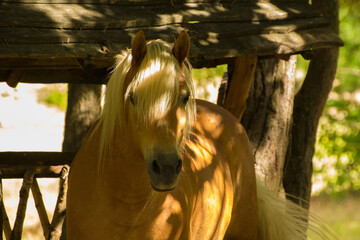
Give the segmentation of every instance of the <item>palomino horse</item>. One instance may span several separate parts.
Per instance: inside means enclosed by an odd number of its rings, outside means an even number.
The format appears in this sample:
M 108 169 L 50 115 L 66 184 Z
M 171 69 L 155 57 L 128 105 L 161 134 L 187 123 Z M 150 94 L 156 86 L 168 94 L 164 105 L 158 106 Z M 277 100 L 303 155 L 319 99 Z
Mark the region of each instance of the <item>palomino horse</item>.
M 190 44 L 188 34 L 183 31 L 172 46 L 160 40 L 146 42 L 142 30 L 134 37 L 131 50 L 124 51 L 119 58 L 107 86 L 103 113 L 89 134 L 74 160 L 71 167 L 67 205 L 67 239 L 117 239 L 121 240 L 134 239 L 172 240 L 241 239 L 269 239 L 284 240 L 303 239 L 307 228 L 306 212 L 299 207 L 289 204 L 265 188 L 261 183 L 256 181 L 253 153 L 245 130 L 233 116 L 223 108 L 207 102 L 194 99 L 194 90 L 191 74 L 191 66 L 187 60 Z

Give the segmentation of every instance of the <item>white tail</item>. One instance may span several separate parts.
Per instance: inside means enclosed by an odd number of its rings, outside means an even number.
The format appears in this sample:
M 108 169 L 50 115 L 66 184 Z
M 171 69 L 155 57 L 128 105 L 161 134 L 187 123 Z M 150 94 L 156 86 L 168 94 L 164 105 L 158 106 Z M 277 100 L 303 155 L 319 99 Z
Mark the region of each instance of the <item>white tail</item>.
M 319 219 L 309 213 L 309 211 L 294 203 L 281 197 L 276 193 L 267 188 L 261 180 L 257 179 L 258 210 L 259 220 L 259 240 L 294 240 L 317 239 L 321 239 L 325 240 L 332 239 L 338 239 L 334 233 Z

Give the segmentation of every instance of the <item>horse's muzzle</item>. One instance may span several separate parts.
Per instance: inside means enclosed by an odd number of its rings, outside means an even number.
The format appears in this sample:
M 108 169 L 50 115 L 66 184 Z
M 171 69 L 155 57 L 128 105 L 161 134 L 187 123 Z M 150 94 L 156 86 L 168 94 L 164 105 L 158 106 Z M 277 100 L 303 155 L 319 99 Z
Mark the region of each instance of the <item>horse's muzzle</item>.
M 182 161 L 177 153 L 162 153 L 158 154 L 155 154 L 153 159 L 147 163 L 147 170 L 150 180 L 152 187 L 155 191 L 168 191 L 173 190 L 176 186 L 178 182 L 179 175 L 182 169 Z

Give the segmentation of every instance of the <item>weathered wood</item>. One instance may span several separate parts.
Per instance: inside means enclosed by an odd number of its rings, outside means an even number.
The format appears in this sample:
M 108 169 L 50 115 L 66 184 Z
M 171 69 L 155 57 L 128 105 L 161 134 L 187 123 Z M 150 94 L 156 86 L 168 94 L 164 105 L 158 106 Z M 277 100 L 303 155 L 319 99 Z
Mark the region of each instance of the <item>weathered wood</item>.
M 62 167 L 66 166 L 68 165 L 47 166 L 34 166 L 30 165 L 32 166 L 21 166 L 7 167 L 2 169 L 2 178 L 4 179 L 21 178 L 27 170 L 31 170 L 35 172 L 35 177 L 40 178 L 56 178 L 60 176 Z
M 249 91 L 253 78 L 256 67 L 257 61 L 257 56 L 241 56 L 236 58 L 233 66 L 232 67 L 232 71 L 229 76 L 230 76 L 227 86 L 226 94 L 224 102 L 222 106 L 228 110 L 240 121 L 244 112 L 246 108 L 246 103 Z
M 315 28 L 313 29 L 302 30 L 281 34 L 264 34 L 230 38 L 220 38 L 216 35 L 210 35 L 205 39 L 192 38 L 192 43 L 190 51 L 190 59 L 197 61 L 203 61 L 206 63 L 208 60 L 220 58 L 229 58 L 241 55 L 263 56 L 281 54 L 290 54 L 313 49 L 334 46 L 340 46 L 344 43 L 332 31 L 322 28 Z M 112 43 L 108 45 L 108 53 L 101 52 L 102 45 L 80 43 L 64 44 L 60 45 L 54 44 L 43 44 L 37 47 L 32 45 L 15 45 L 11 47 L 4 47 L 0 46 L 0 58 L 14 59 L 16 63 L 16 58 L 30 57 L 35 58 L 46 58 L 48 59 L 60 57 L 61 59 L 68 58 L 70 59 L 79 58 L 87 59 L 89 55 L 96 59 L 104 59 L 109 61 L 124 48 L 123 44 Z M 80 68 L 76 62 L 73 62 L 74 66 Z
M 166 6 L 171 4 L 169 0 L 150 0 L 152 1 L 146 0 L 1 0 L 4 2 L 30 3 L 54 3 L 52 4 L 59 3 L 84 3 L 91 4 L 89 3 L 98 4 L 105 4 L 128 5 L 161 5 Z M 176 3 L 233 3 L 235 0 L 172 0 L 171 2 L 175 4 Z M 270 0 L 237 0 L 237 2 L 270 2 Z M 277 2 L 303 2 L 307 3 L 309 0 L 277 0 Z
M 58 71 L 59 73 L 66 69 L 66 70 L 71 69 L 83 69 L 82 63 L 79 63 L 85 59 L 68 58 L 62 57 L 42 58 L 20 57 L 22 58 L 16 57 L 10 58 L 0 58 L 0 69 L 9 70 L 7 69 L 16 70 L 21 69 L 23 70 L 42 69 L 42 70 L 47 69 Z M 91 60 L 96 67 L 96 68 L 101 69 L 106 69 L 110 67 L 114 64 L 114 57 L 105 57 L 97 59 L 88 58 L 84 60 Z M 0 76 L 2 82 L 4 78 Z
M 256 21 L 249 25 L 249 22 L 231 22 L 223 23 L 227 27 L 219 29 L 217 22 L 209 22 L 193 24 L 179 24 L 156 27 L 151 27 L 150 29 L 138 28 L 96 30 L 62 29 L 22 28 L 0 28 L 0 39 L 6 42 L 8 46 L 15 44 L 59 44 L 82 43 L 102 43 L 107 44 L 107 42 L 116 43 L 122 43 L 125 47 L 131 40 L 133 35 L 141 29 L 145 31 L 147 39 L 156 39 L 161 37 L 165 41 L 171 42 L 177 34 L 176 30 L 185 27 L 191 30 L 190 35 L 195 30 L 197 35 L 191 36 L 200 39 L 206 39 L 210 33 L 216 34 L 218 38 L 223 38 L 243 36 L 259 34 L 267 34 L 286 33 L 298 30 L 321 27 L 327 25 L 328 21 L 321 17 L 313 17 L 315 18 L 296 19 L 292 19 L 284 21 L 268 21 L 260 23 Z
M 50 166 L 63 165 L 70 164 L 75 154 L 74 152 L 0 152 L 0 164 L 1 172 L 5 168 L 9 166 L 21 166 L 19 165 L 27 166 L 30 164 L 36 166 Z
M 289 140 L 290 131 L 292 124 L 291 118 L 292 110 L 292 103 L 294 95 L 296 56 L 292 56 L 288 62 L 282 61 L 276 58 L 270 59 L 262 59 L 258 61 L 257 67 L 249 95 L 248 100 L 248 106 L 241 121 L 247 131 L 248 135 L 253 146 L 256 163 L 256 169 L 258 176 L 262 177 L 268 186 L 275 190 L 279 189 L 282 176 L 282 172 Z
M 25 173 L 22 186 L 20 190 L 20 197 L 17 212 L 13 230 L 12 231 L 11 235 L 10 240 L 16 240 L 21 239 L 22 235 L 23 225 L 25 219 L 25 215 L 26 211 L 30 188 L 33 182 L 34 175 L 34 171 L 29 170 L 25 172 Z
M 59 177 L 61 173 L 61 169 L 65 166 L 70 165 L 75 153 L 59 152 L 0 152 L 0 160 L 1 178 L 19 178 L 23 177 L 25 172 L 29 169 L 33 171 L 36 177 Z
M 63 168 L 61 173 L 59 193 L 58 196 L 53 217 L 50 228 L 50 232 L 47 238 L 45 239 L 52 240 L 58 240 L 60 237 L 62 232 L 61 230 L 64 222 L 66 210 L 66 198 L 68 186 L 68 180 L 67 182 L 69 172 L 68 168 Z
M 33 183 L 31 186 L 31 189 L 33 196 L 35 204 L 39 217 L 43 231 L 43 234 L 45 238 L 49 235 L 49 230 L 50 224 L 45 206 L 44 202 L 43 201 L 42 194 L 38 183 L 36 178 L 34 178 Z
M 313 28 L 315 29 L 303 30 L 282 34 L 264 34 L 226 39 L 220 39 L 215 36 L 211 36 L 206 40 L 201 40 L 197 41 L 195 38 L 195 43 L 201 53 L 205 53 L 204 56 L 205 59 L 213 59 L 219 57 L 232 57 L 241 55 L 258 56 L 263 56 L 281 54 L 294 54 L 306 50 L 336 46 L 342 46 L 343 42 L 330 30 L 322 28 Z M 226 46 L 226 48 L 222 48 L 222 46 Z
M 296 2 L 278 3 L 274 4 L 267 2 L 249 2 L 245 4 L 240 2 L 236 2 L 230 5 L 196 4 L 176 4 L 171 8 L 165 8 L 161 5 L 148 7 L 140 6 L 102 5 L 80 4 L 31 4 L 11 3 L 3 4 L 0 10 L 0 26 L 7 27 L 20 27 L 70 29 L 99 29 L 103 30 L 116 28 L 147 27 L 193 22 L 203 22 L 254 21 L 279 20 L 297 18 L 302 18 L 320 16 L 320 12 L 308 4 Z
M 104 84 L 107 82 L 108 70 L 104 69 L 98 69 L 91 72 L 92 73 L 82 70 L 71 70 L 47 69 L 45 70 L 24 70 L 23 74 L 21 78 L 21 82 L 28 83 L 65 83 L 80 84 L 84 83 L 93 84 Z M 0 74 L 0 82 L 5 81 L 6 72 L 5 74 Z

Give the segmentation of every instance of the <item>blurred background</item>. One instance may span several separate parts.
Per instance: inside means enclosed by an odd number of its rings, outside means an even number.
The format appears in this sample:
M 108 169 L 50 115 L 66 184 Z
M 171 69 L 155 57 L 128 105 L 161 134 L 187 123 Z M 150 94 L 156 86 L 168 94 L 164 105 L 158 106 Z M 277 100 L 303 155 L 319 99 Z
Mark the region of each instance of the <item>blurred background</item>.
M 360 22 L 360 2 L 356 0 L 340 0 L 340 37 L 345 41 L 345 46 L 340 49 L 340 53 L 336 79 L 319 124 L 314 162 L 313 186 L 311 205 L 311 210 L 327 222 L 339 235 L 341 239 L 353 240 L 359 239 L 360 233 L 360 43 L 358 22 Z M 36 84 L 21 84 L 15 89 L 10 88 L 3 82 L 0 86 L 0 151 L 61 151 L 63 137 L 65 113 L 67 102 L 67 86 L 63 84 L 44 85 Z M 212 69 L 193 69 L 193 76 L 196 81 L 196 91 L 197 97 L 216 102 L 218 89 L 223 73 L 227 71 L 225 64 Z M 11 225 L 14 221 L 18 202 L 19 190 L 21 186 L 21 180 L 3 180 L 4 201 Z M 32 197 L 30 197 L 24 227 L 24 239 L 42 239 L 41 228 Z M 55 206 L 58 189 L 58 179 L 39 179 L 39 183 L 50 218 Z M 297 79 L 297 85 L 300 86 L 305 76 L 309 62 L 298 56 Z

